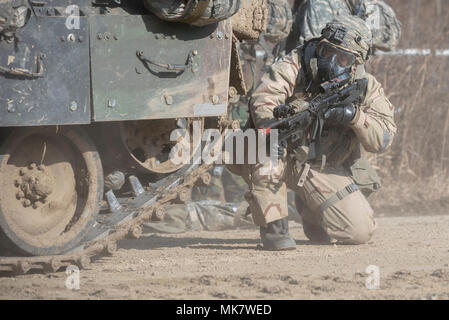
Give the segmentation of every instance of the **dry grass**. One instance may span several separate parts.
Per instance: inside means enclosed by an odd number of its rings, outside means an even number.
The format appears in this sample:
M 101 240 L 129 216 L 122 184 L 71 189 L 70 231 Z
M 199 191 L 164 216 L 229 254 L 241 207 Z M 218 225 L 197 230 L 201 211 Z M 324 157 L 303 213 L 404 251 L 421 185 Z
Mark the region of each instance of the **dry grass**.
M 395 119 L 398 126 L 398 133 L 391 149 L 386 153 L 370 157 L 374 165 L 379 169 L 384 181 L 384 186 L 380 192 L 373 197 L 372 202 L 377 209 L 387 206 L 405 203 L 428 201 L 448 197 L 449 148 L 448 144 L 449 124 L 449 83 L 447 79 L 449 68 L 449 57 L 436 57 L 432 55 L 423 57 L 400 57 L 382 56 L 373 58 L 369 64 L 368 71 L 374 74 L 383 85 L 387 94 L 398 110 Z M 449 1 L 439 0 L 386 0 L 395 10 L 403 25 L 403 36 L 399 48 L 440 49 L 449 48 Z

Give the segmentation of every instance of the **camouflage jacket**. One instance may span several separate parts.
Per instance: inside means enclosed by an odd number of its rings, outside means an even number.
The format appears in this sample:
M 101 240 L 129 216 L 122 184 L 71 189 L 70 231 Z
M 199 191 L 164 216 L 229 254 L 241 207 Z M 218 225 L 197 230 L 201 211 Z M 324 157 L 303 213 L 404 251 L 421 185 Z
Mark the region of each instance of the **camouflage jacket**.
M 327 156 L 327 161 L 335 166 L 342 164 L 347 160 L 355 160 L 360 158 L 360 142 L 367 152 L 380 153 L 387 149 L 392 143 L 396 130 L 394 119 L 394 107 L 385 95 L 381 84 L 370 74 L 364 71 L 363 66 L 359 66 L 355 73 L 355 78 L 368 78 L 368 86 L 364 101 L 356 107 L 357 111 L 355 117 L 349 126 L 342 126 L 326 127 L 321 140 L 323 154 Z M 316 77 L 316 60 L 314 64 L 312 57 L 308 62 L 311 66 L 312 80 L 313 84 L 306 84 L 307 75 L 301 66 L 301 58 L 308 46 L 314 52 L 313 42 L 310 42 L 296 49 L 273 65 L 263 77 L 260 84 L 253 94 L 250 104 L 251 117 L 255 126 L 260 128 L 273 118 L 273 108 L 294 99 L 302 99 L 306 102 L 312 98 L 318 91 L 313 89 L 318 83 Z M 305 87 L 313 87 L 307 93 Z

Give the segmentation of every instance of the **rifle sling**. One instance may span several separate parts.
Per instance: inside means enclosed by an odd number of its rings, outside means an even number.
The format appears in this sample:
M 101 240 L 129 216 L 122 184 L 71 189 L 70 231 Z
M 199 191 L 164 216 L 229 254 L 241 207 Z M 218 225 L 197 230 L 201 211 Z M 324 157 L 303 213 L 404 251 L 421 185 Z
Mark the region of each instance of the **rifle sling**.
M 322 154 L 321 143 L 321 136 L 323 131 L 324 125 L 324 119 L 322 116 L 318 116 L 314 122 L 312 130 L 311 143 L 309 149 L 308 158 L 307 156 L 308 161 L 321 161 L 321 166 L 320 170 L 322 171 L 324 169 L 326 162 L 326 155 Z

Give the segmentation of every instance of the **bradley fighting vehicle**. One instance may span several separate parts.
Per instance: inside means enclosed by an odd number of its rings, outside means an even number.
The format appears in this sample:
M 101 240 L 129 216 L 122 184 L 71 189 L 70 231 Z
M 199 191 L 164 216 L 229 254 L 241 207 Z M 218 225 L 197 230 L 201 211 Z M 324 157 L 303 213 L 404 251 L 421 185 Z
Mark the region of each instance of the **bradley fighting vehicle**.
M 170 133 L 175 129 L 192 130 L 193 120 L 199 120 L 203 128 L 230 125 L 226 119 L 228 96 L 244 90 L 235 49 L 236 34 L 261 32 L 266 16 L 265 1 L 247 1 L 247 6 L 238 0 L 139 1 L 75 0 L 0 0 L 0 270 L 26 272 L 31 269 L 56 270 L 65 265 L 74 264 L 85 267 L 94 256 L 114 252 L 117 241 L 127 236 L 138 238 L 142 232 L 141 225 L 150 219 L 160 219 L 164 216 L 163 203 L 187 200 L 190 187 L 199 181 L 207 183 L 210 178 L 205 165 L 190 166 L 176 165 L 168 158 L 174 142 L 170 142 Z M 231 23 L 229 18 L 239 10 L 239 21 Z M 104 181 L 109 175 L 113 184 L 105 189 Z M 164 8 L 164 3 L 170 3 L 169 8 Z M 126 183 L 120 182 L 126 176 Z

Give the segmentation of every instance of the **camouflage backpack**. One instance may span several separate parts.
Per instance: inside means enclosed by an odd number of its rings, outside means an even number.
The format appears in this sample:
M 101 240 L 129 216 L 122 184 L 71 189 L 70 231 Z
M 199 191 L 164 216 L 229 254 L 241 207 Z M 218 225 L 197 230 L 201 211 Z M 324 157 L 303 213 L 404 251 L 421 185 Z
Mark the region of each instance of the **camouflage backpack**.
M 287 41 L 287 51 L 293 50 L 296 46 L 304 44 L 305 41 L 320 36 L 322 30 L 328 22 L 332 21 L 336 16 L 344 14 L 352 14 L 345 0 L 304 0 L 301 4 L 295 14 L 295 17 L 291 32 Z
M 368 23 L 371 29 L 373 37 L 373 49 L 388 51 L 394 50 L 399 42 L 401 35 L 401 25 L 392 8 L 383 1 L 379 0 L 305 0 L 299 7 L 296 13 L 292 29 L 288 39 L 287 51 L 293 50 L 296 46 L 301 45 L 308 39 L 320 36 L 322 30 L 330 20 L 331 21 L 339 15 L 357 15 Z
M 290 31 L 293 21 L 291 9 L 289 3 L 285 0 L 268 0 L 268 16 L 267 29 L 264 35 L 266 39 L 276 43 L 283 39 L 287 37 Z
M 375 0 L 348 0 L 353 14 L 359 16 L 367 22 L 371 28 L 373 40 L 373 48 L 386 51 L 394 50 L 398 44 L 401 36 L 401 23 L 397 18 L 393 9 L 383 1 Z

